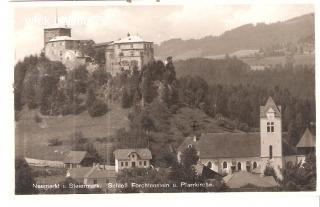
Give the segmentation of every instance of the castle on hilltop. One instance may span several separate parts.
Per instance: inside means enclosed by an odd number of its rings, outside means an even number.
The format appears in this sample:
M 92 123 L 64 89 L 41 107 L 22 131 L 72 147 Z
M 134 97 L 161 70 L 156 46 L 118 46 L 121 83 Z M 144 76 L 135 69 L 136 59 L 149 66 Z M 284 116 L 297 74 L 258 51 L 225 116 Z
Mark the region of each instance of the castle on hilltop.
M 91 46 L 96 50 L 103 50 L 105 58 L 105 67 L 106 71 L 114 75 L 123 70 L 129 70 L 134 68 L 141 70 L 144 65 L 154 58 L 153 42 L 143 40 L 142 38 L 137 35 L 131 35 L 128 33 L 126 37 L 113 41 L 96 44 L 94 44 L 93 40 L 81 40 L 73 38 L 71 34 L 71 28 L 64 25 L 55 24 L 55 25 L 44 29 L 44 53 L 47 58 L 53 61 L 60 61 L 70 70 L 80 65 L 90 65 L 91 67 L 95 65 L 93 58 L 84 52 L 84 48 Z

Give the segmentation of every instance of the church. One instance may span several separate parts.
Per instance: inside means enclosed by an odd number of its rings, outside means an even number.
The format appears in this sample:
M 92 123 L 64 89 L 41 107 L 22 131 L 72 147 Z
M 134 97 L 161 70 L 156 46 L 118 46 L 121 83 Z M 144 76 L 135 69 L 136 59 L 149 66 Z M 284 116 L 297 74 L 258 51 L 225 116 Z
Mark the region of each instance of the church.
M 277 105 L 271 97 L 269 97 L 265 105 L 260 107 L 260 132 L 255 132 L 251 133 L 241 132 L 209 133 L 205 133 L 200 136 L 187 137 L 184 141 L 178 148 L 177 159 L 181 161 L 181 153 L 187 148 L 194 147 L 197 151 L 200 162 L 216 172 L 223 174 L 229 174 L 238 171 L 245 171 L 263 174 L 264 170 L 268 165 L 273 167 L 278 176 L 281 177 L 280 169 L 284 167 L 284 159 L 282 150 L 283 136 L 281 122 L 281 106 Z

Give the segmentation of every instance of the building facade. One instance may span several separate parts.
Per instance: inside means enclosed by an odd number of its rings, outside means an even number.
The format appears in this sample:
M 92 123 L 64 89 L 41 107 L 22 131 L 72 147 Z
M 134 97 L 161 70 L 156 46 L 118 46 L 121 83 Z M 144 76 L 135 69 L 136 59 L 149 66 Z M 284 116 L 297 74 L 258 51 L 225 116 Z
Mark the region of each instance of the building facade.
M 75 39 L 71 37 L 71 28 L 64 26 L 53 26 L 55 27 L 45 28 L 44 31 L 44 48 L 43 52 L 48 59 L 52 61 L 61 61 L 65 65 L 68 70 L 71 70 L 79 65 L 83 65 L 91 61 L 90 57 L 83 54 L 81 48 L 83 48 L 93 40 L 81 40 Z
M 115 171 L 118 172 L 123 169 L 130 168 L 146 168 L 150 167 L 150 161 L 152 157 L 150 150 L 146 148 L 143 148 L 139 149 L 118 149 L 114 151 L 115 161 Z
M 154 58 L 153 42 L 145 41 L 140 37 L 136 35 L 132 35 L 128 34 L 127 37 L 112 42 L 104 43 L 97 44 L 97 47 L 104 48 L 105 52 L 105 63 L 106 71 L 113 75 L 115 75 L 122 70 L 128 70 L 132 69 L 136 67 L 139 70 L 151 60 Z
M 230 132 L 220 133 L 211 133 L 203 134 L 199 137 L 187 137 L 179 147 L 177 157 L 179 162 L 181 159 L 181 155 L 184 150 L 189 147 L 194 147 L 197 151 L 200 162 L 217 172 L 223 174 L 229 174 L 238 171 L 246 171 L 256 173 L 263 173 L 267 166 L 273 167 L 279 177 L 281 177 L 280 171 L 283 166 L 282 143 L 281 112 L 281 107 L 276 105 L 270 96 L 265 105 L 260 107 L 260 132 L 250 133 L 241 132 L 235 133 Z

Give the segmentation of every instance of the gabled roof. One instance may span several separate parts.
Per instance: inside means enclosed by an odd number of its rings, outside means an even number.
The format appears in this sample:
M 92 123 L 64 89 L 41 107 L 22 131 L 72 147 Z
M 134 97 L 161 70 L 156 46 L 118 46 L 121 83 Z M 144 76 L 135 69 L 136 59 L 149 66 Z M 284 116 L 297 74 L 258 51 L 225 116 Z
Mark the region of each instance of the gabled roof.
M 178 151 L 183 151 L 190 144 L 197 149 L 200 153 L 199 155 L 200 159 L 209 158 L 226 158 L 249 157 L 260 157 L 260 133 L 233 133 L 228 132 L 224 133 L 212 133 L 202 134 L 198 141 L 194 142 L 192 137 L 187 137 L 181 145 L 179 146 Z
M 66 163 L 80 164 L 84 159 L 84 158 L 89 157 L 88 153 L 85 151 L 70 151 L 68 155 L 65 158 L 63 162 Z
M 244 187 L 248 185 L 252 185 L 258 187 L 266 188 L 270 188 L 278 186 L 277 182 L 275 180 L 272 176 L 268 176 L 262 177 L 260 175 L 254 174 L 244 171 L 239 171 L 241 172 L 236 172 L 223 178 L 227 186 L 231 188 L 239 188 Z
M 307 128 L 304 133 L 300 140 L 296 146 L 297 148 L 310 147 L 316 147 L 316 139 L 314 135 L 310 132 L 309 128 Z
M 265 105 L 266 106 L 260 106 L 260 117 L 266 117 L 267 113 L 270 108 L 274 111 L 275 115 L 275 117 L 280 117 L 281 115 L 281 111 L 280 113 L 281 109 L 280 106 L 277 106 L 272 98 L 273 97 L 269 97 Z
M 93 167 L 84 177 L 89 178 L 116 178 L 117 176 L 116 172 L 115 171 L 115 166 L 111 166 L 106 168 L 107 169 L 97 166 Z
M 74 179 L 84 178 L 84 176 L 93 168 L 91 167 L 82 167 L 80 168 L 76 168 L 68 169 L 69 174 L 70 172 L 70 177 Z
M 115 159 L 122 160 L 130 160 L 129 155 L 132 153 L 137 153 L 140 159 L 152 159 L 152 155 L 150 150 L 146 148 L 142 148 L 138 149 L 118 149 L 114 151 Z
M 96 166 L 90 167 L 73 168 L 68 170 L 69 174 L 70 172 L 70 177 L 74 179 L 95 178 L 116 178 L 115 166 L 106 166 L 104 167 L 97 165 Z

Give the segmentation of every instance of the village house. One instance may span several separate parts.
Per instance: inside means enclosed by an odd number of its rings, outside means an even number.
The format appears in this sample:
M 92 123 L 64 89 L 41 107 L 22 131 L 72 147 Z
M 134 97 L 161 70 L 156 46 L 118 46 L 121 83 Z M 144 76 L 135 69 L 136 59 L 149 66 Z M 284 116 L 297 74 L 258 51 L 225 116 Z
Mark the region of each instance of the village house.
M 150 160 L 152 159 L 152 155 L 150 150 L 146 148 L 142 148 L 138 149 L 118 149 L 114 151 L 115 161 L 115 171 L 118 172 L 123 169 L 136 167 L 139 168 L 146 168 L 150 167 Z
M 86 185 L 98 185 L 102 188 L 106 186 L 107 183 L 115 183 L 116 181 L 117 174 L 116 174 L 114 166 L 96 164 L 92 164 L 94 165 L 90 167 L 85 167 L 68 169 L 67 172 L 66 176 L 67 178 L 71 178 L 79 183 L 82 183 Z
M 65 168 L 69 168 L 70 169 L 75 168 L 79 168 L 88 166 L 92 166 L 95 160 L 88 152 L 84 151 L 70 151 L 63 161 L 64 165 Z
M 305 132 L 303 134 L 300 139 L 298 143 L 293 150 L 293 152 L 289 155 L 285 157 L 285 161 L 286 163 L 290 162 L 292 164 L 296 164 L 300 163 L 303 164 L 308 156 L 312 154 L 316 155 L 315 154 L 316 142 L 316 138 L 314 134 L 311 132 L 309 128 L 306 128 Z
M 280 169 L 283 167 L 282 138 L 281 115 L 281 107 L 276 105 L 272 98 L 270 96 L 265 105 L 260 107 L 260 132 L 249 133 L 241 132 L 234 133 L 230 132 L 220 133 L 209 133 L 201 134 L 201 136 L 187 137 L 181 145 L 179 146 L 177 156 L 179 162 L 181 159 L 181 153 L 187 148 L 194 147 L 198 153 L 200 162 L 216 172 L 223 174 L 229 174 L 238 171 L 251 171 L 263 173 L 266 166 L 270 166 L 274 168 L 278 176 L 281 177 Z

